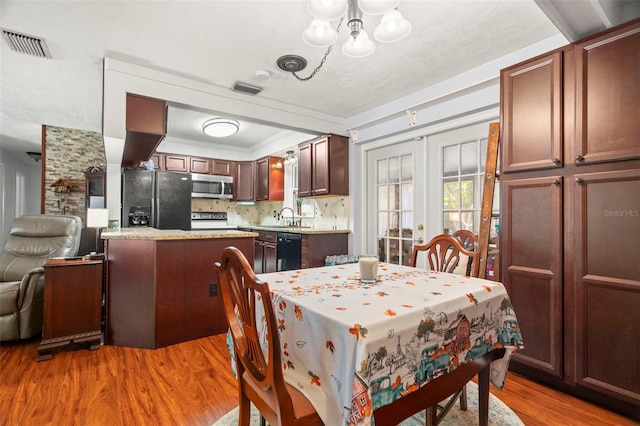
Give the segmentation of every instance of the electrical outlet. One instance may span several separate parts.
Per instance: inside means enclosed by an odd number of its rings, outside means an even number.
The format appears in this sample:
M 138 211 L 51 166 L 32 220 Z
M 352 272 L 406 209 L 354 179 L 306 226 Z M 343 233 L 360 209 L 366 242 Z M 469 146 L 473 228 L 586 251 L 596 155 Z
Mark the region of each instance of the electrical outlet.
M 209 297 L 214 297 L 218 295 L 218 283 L 210 283 L 209 286 Z

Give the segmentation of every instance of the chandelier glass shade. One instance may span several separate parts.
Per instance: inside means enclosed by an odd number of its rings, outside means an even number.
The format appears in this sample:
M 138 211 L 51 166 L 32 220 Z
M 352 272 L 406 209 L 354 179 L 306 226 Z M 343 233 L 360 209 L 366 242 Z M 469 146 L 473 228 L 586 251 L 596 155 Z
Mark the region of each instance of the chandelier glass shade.
M 348 0 L 307 0 L 307 8 L 309 12 L 314 18 L 325 21 L 333 21 L 338 19 L 344 15 L 347 11 L 348 4 Z
M 338 37 L 337 31 L 331 27 L 329 22 L 317 19 L 313 19 L 310 25 L 303 33 L 303 40 L 308 44 L 314 47 L 327 47 L 335 43 Z
M 239 128 L 239 122 L 236 120 L 224 118 L 214 118 L 208 120 L 203 123 L 202 128 L 204 133 L 210 136 L 215 137 L 227 137 L 232 135 L 238 132 Z
M 342 53 L 349 57 L 358 58 L 367 56 L 373 53 L 376 47 L 374 42 L 370 40 L 364 28 L 363 19 L 363 14 L 372 15 L 383 15 L 380 24 L 374 29 L 373 36 L 377 41 L 387 43 L 398 41 L 407 36 L 411 30 L 411 24 L 400 13 L 396 8 L 401 0 L 307 0 L 307 8 L 313 19 L 310 26 L 303 33 L 303 40 L 308 44 L 314 47 L 330 47 L 337 41 L 338 35 L 337 30 L 333 29 L 330 22 L 347 16 L 347 25 L 350 30 L 349 38 L 342 47 Z
M 373 15 L 380 15 L 385 13 L 390 10 L 392 10 L 397 7 L 401 0 L 359 0 L 358 5 L 361 10 L 366 14 Z
M 378 41 L 386 43 L 396 42 L 406 37 L 411 30 L 411 26 L 410 22 L 403 18 L 400 12 L 396 9 L 392 9 L 392 10 L 384 14 L 379 25 L 378 25 L 374 31 L 374 38 Z

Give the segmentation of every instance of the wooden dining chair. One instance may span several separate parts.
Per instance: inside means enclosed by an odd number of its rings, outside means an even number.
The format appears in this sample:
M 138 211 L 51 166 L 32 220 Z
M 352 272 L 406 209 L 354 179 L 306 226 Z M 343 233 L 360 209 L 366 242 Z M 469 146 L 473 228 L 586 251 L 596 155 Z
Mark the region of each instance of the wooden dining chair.
M 472 231 L 468 230 L 459 230 L 454 232 L 453 236 L 459 240 L 465 249 L 475 251 L 475 245 L 478 241 L 477 237 Z
M 239 425 L 248 426 L 250 422 L 251 402 L 261 413 L 261 424 L 264 426 L 266 420 L 271 426 L 282 425 L 309 425 L 324 425 L 310 401 L 297 388 L 285 383 L 282 368 L 280 340 L 268 284 L 258 279 L 249 263 L 240 250 L 234 247 L 226 247 L 223 252 L 221 262 L 216 262 L 215 266 L 221 290 L 224 311 L 233 340 L 239 390 Z M 256 318 L 256 307 L 260 302 L 263 306 L 266 326 L 268 349 L 266 356 L 261 346 L 259 332 L 263 326 L 261 318 Z
M 431 239 L 429 242 L 423 245 L 414 245 L 411 260 L 411 266 L 416 266 L 419 253 L 425 252 L 430 269 L 436 271 L 453 273 L 459 271 L 464 271 L 463 275 L 479 277 L 479 252 L 475 251 L 467 250 L 455 234 L 453 236 L 446 234 L 440 234 Z M 446 403 L 432 406 L 427 409 L 427 426 L 434 426 L 438 425 L 454 405 L 456 400 L 459 398 L 460 404 L 460 409 L 464 411 L 467 409 L 467 400 L 466 383 L 462 387 L 455 391 L 449 398 Z M 459 234 L 464 237 L 463 233 Z M 474 238 L 476 237 L 471 233 Z
M 436 271 L 453 273 L 458 268 L 461 261 L 468 260 L 470 268 L 463 264 L 461 269 L 465 271 L 468 276 L 479 277 L 479 252 L 465 249 L 460 241 L 456 237 L 446 234 L 440 234 L 431 239 L 428 243 L 421 245 L 414 245 L 411 260 L 411 266 L 416 266 L 417 262 L 417 258 L 420 252 L 425 252 L 430 269 Z

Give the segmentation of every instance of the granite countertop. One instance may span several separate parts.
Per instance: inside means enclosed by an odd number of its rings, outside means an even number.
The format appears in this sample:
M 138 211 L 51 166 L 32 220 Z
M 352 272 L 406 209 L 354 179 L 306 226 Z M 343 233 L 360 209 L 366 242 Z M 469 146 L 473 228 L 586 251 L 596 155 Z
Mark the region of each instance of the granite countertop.
M 190 231 L 176 230 L 161 230 L 149 227 L 134 227 L 130 228 L 121 228 L 117 230 L 113 230 L 105 229 L 101 234 L 101 239 L 133 239 L 156 240 L 178 240 L 201 239 L 224 238 L 254 238 L 258 236 L 258 232 L 250 232 L 238 230 L 194 230 Z
M 101 239 L 133 239 L 166 240 L 201 239 L 220 238 L 254 238 L 258 236 L 257 231 L 268 231 L 307 234 L 339 234 L 350 233 L 350 230 L 340 230 L 318 229 L 303 227 L 265 226 L 243 226 L 242 229 L 251 229 L 251 231 L 245 231 L 237 229 L 225 230 L 194 230 L 190 231 L 176 230 L 161 230 L 149 227 L 142 227 L 122 228 L 115 230 L 105 229 L 101 234 Z
M 285 232 L 289 233 L 310 234 L 337 234 L 350 233 L 351 231 L 347 229 L 317 229 L 309 227 L 287 226 L 277 226 L 279 225 L 272 226 L 266 225 L 262 226 L 254 225 L 249 226 L 242 226 L 239 228 L 246 229 L 250 229 L 254 231 L 262 231 Z

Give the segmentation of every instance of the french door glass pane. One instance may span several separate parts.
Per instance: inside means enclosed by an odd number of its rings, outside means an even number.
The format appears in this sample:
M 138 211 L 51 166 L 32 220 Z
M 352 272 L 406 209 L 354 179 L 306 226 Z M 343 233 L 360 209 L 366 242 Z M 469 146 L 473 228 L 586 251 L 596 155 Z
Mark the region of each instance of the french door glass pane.
M 486 164 L 486 157 L 488 145 L 488 138 L 484 138 L 480 140 L 480 166 L 481 172 L 484 172 Z
M 406 155 L 401 157 L 401 182 L 413 181 L 413 160 L 411 155 Z
M 477 141 L 474 141 L 461 144 L 460 173 L 462 175 L 469 174 L 478 173 L 478 145 Z
M 443 176 L 445 177 L 458 175 L 458 167 L 459 163 L 458 152 L 458 145 L 451 145 L 443 148 Z
M 379 160 L 377 163 L 377 182 L 380 186 L 380 184 L 384 184 L 388 182 L 388 163 L 387 159 L 383 159 L 385 160 Z
M 460 183 L 460 202 L 458 208 L 463 209 L 474 209 L 474 198 L 476 191 L 476 176 L 469 178 L 463 178 Z
M 400 180 L 400 173 L 399 160 L 398 156 L 393 158 L 389 158 L 389 182 L 392 183 L 398 183 Z
M 459 202 L 460 194 L 458 180 L 454 179 L 452 180 L 445 180 L 443 183 L 443 209 L 458 209 L 460 205 Z
M 399 189 L 400 191 L 399 185 L 395 184 L 391 185 L 389 185 L 389 209 L 392 210 L 398 210 L 400 207 L 400 198 Z
M 459 228 L 456 228 L 456 230 L 463 229 L 468 230 L 472 230 L 472 232 L 475 228 L 474 223 L 474 212 L 472 211 L 468 211 L 466 212 L 461 212 L 460 215 L 461 222 Z
M 378 186 L 378 190 L 377 207 L 378 210 L 388 210 L 389 203 L 388 190 L 388 186 L 386 185 L 380 185 L 382 186 Z
M 388 212 L 379 212 L 378 215 L 378 226 L 377 228 L 378 232 L 378 236 L 382 236 L 386 235 L 389 228 L 388 221 Z

